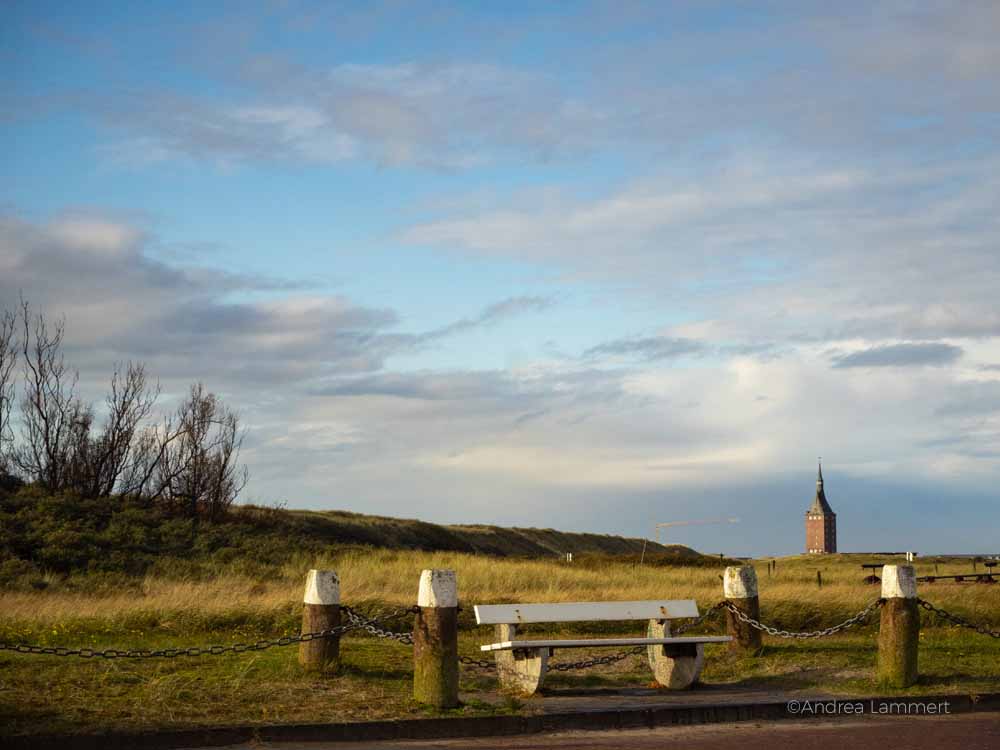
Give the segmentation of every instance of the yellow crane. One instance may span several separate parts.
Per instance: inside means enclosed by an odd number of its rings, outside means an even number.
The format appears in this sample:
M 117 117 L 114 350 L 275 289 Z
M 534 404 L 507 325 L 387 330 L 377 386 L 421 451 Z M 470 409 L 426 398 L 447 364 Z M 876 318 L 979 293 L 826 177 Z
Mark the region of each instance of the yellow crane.
M 719 524 L 726 523 L 733 524 L 741 522 L 739 518 L 732 517 L 730 518 L 721 518 L 665 522 L 655 524 L 655 528 L 656 540 L 658 544 L 664 544 L 661 540 L 661 529 L 678 526 Z

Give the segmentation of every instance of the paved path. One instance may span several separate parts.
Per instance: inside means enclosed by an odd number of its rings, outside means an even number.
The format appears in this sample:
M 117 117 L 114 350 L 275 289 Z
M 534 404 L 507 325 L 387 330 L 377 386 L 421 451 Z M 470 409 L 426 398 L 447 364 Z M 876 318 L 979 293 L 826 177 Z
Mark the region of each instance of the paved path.
M 570 732 L 552 734 L 473 739 L 377 742 L 371 743 L 259 743 L 229 747 L 229 750 L 390 750 L 505 750 L 509 748 L 520 750 L 660 750 L 671 747 L 692 750 L 797 750 L 804 748 L 811 750 L 931 750 L 993 750 L 1000 747 L 1000 712 L 932 717 L 873 717 L 854 719 L 763 722 L 665 727 L 649 730 Z

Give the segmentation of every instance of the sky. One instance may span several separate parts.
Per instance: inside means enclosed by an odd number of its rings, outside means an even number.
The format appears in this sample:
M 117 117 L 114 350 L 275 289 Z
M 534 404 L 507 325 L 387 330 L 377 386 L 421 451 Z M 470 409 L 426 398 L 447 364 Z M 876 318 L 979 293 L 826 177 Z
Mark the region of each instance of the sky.
M 0 307 L 12 309 L 21 294 L 50 318 L 66 317 L 66 353 L 87 398 L 100 401 L 116 361 L 141 361 L 160 383 L 165 411 L 197 380 L 239 412 L 247 431 L 242 457 L 251 474 L 244 501 L 383 514 L 452 523 L 494 523 L 652 537 L 657 522 L 737 517 L 740 523 L 673 527 L 667 540 L 736 556 L 800 552 L 820 455 L 841 551 L 1000 552 L 1000 50 L 1000 7 L 996 3 L 462 2 L 4 2 L 0 33 Z

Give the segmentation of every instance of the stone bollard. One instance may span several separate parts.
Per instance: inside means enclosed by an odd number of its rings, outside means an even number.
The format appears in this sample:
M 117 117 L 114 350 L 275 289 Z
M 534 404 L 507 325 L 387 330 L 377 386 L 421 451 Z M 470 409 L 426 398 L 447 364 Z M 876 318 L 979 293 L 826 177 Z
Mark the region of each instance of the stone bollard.
M 760 619 L 757 579 L 755 569 L 750 565 L 740 567 L 727 567 L 724 576 L 724 596 L 727 601 L 748 616 L 756 620 Z M 751 655 L 759 655 L 762 650 L 762 638 L 761 631 L 737 619 L 734 613 L 726 609 L 727 634 L 733 637 L 729 649 Z
M 917 588 L 914 567 L 909 565 L 885 565 L 883 569 L 881 597 L 886 600 L 881 609 L 878 649 L 877 679 L 880 684 L 896 688 L 909 687 L 917 682 L 918 670 L 919 611 L 917 601 Z
M 424 570 L 421 575 L 418 597 L 419 610 L 415 618 L 413 635 L 414 671 L 414 697 L 417 702 L 433 706 L 440 709 L 458 707 L 458 681 L 457 583 L 455 572 L 448 570 Z
M 340 592 L 339 579 L 335 571 L 309 570 L 304 595 L 302 633 L 318 632 L 338 627 L 341 621 L 340 608 Z M 324 672 L 335 671 L 339 668 L 339 655 L 340 637 L 336 636 L 315 639 L 299 643 L 299 663 L 308 670 Z

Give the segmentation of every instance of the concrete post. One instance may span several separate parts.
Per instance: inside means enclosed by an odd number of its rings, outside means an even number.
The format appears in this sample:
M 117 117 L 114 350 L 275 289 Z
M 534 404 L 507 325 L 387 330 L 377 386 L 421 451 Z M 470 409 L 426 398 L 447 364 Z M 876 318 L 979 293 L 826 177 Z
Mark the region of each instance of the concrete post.
M 418 702 L 440 708 L 452 708 L 458 705 L 458 681 L 457 582 L 455 572 L 448 570 L 424 570 L 421 575 L 418 597 L 419 611 L 415 617 L 413 638 L 414 666 L 414 698 Z
M 724 576 L 724 598 L 749 617 L 759 621 L 760 616 L 757 579 L 755 569 L 750 565 L 739 567 L 727 567 Z M 733 637 L 729 649 L 751 655 L 759 655 L 762 650 L 762 635 L 760 630 L 738 620 L 733 612 L 726 610 L 727 633 Z
M 339 578 L 334 571 L 310 570 L 307 577 L 303 601 L 302 633 L 318 632 L 338 627 L 341 623 Z M 339 655 L 340 637 L 336 636 L 315 639 L 299 644 L 299 663 L 308 670 L 324 672 L 335 671 L 339 668 Z
M 881 610 L 878 646 L 877 681 L 883 685 L 896 688 L 909 687 L 918 681 L 918 668 L 919 612 L 917 601 L 917 588 L 914 567 L 909 565 L 884 565 L 882 579 L 882 597 L 886 600 Z

